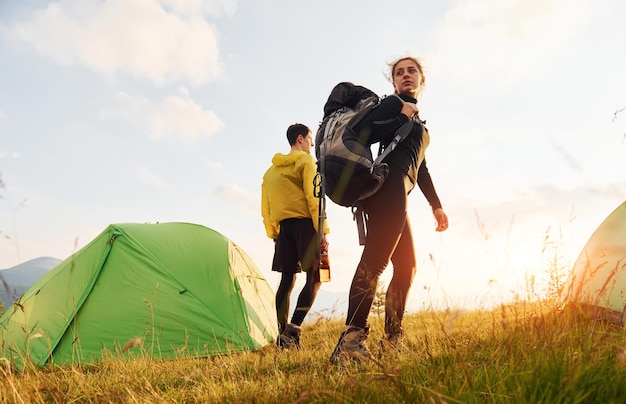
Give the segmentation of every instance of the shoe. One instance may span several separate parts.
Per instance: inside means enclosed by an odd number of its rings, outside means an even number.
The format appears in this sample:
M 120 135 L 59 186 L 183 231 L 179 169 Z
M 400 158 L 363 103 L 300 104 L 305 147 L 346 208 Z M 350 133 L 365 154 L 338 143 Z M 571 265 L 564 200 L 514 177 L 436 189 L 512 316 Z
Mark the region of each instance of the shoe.
M 392 334 L 387 334 L 380 342 L 380 348 L 381 352 L 395 352 L 410 351 L 409 347 L 404 343 L 404 333 L 401 328 L 400 331 Z
M 303 329 L 299 326 L 291 323 L 288 323 L 276 342 L 279 349 L 290 349 L 294 348 L 296 349 L 300 349 L 300 335 Z
M 330 357 L 330 362 L 334 364 L 340 363 L 347 359 L 358 361 L 371 360 L 373 358 L 365 343 L 369 333 L 369 328 L 350 327 L 350 328 L 343 332 L 342 333 L 336 346 Z

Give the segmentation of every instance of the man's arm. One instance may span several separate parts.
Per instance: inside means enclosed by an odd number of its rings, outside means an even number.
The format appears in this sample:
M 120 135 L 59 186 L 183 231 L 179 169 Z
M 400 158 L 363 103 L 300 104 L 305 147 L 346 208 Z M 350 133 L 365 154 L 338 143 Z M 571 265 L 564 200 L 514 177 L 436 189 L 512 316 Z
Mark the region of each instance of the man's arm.
M 271 208 L 268 194 L 266 189 L 265 184 L 262 184 L 262 196 L 261 209 L 263 221 L 267 236 L 272 239 L 277 239 L 279 231 L 279 228 L 272 223 L 271 218 Z

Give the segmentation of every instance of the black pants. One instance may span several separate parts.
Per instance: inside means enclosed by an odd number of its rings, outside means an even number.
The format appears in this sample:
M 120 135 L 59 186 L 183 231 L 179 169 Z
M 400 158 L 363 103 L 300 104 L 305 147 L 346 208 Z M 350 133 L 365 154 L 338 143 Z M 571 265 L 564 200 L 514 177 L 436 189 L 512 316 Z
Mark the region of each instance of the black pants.
M 311 308 L 321 284 L 319 274 L 319 269 L 314 265 L 318 239 L 311 219 L 292 218 L 281 221 L 279 237 L 276 243 L 276 250 L 274 256 L 272 270 L 281 272 L 281 279 L 276 294 L 276 306 L 279 331 L 283 331 L 288 321 L 288 315 L 290 304 L 290 298 L 296 279 L 296 274 L 304 270 L 307 276 L 306 283 L 299 295 L 291 322 L 297 325 L 301 325 Z
M 363 202 L 365 210 L 368 214 L 367 235 L 362 255 L 352 282 L 349 297 L 349 303 L 346 324 L 364 328 L 375 296 L 379 278 L 391 259 L 393 266 L 393 276 L 386 293 L 385 304 L 385 330 L 388 335 L 400 332 L 409 290 L 416 271 L 416 261 L 412 235 L 407 213 L 407 197 L 413 186 L 404 173 L 392 166 L 389 175 L 382 188 L 374 195 Z
M 305 284 L 298 297 L 295 309 L 293 313 L 291 323 L 301 325 L 309 311 L 314 301 L 321 284 L 319 277 L 319 271 L 310 271 L 306 273 L 307 279 Z M 288 321 L 288 314 L 290 303 L 290 296 L 295 284 L 296 277 L 296 273 L 282 273 L 280 283 L 276 295 L 276 303 L 277 315 L 279 326 L 279 332 L 283 331 Z

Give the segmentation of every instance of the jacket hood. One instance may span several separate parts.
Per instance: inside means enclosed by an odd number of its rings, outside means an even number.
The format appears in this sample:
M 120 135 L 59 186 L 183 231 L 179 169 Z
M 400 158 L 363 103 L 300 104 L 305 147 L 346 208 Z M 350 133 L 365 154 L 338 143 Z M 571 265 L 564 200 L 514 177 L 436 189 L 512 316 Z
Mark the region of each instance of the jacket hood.
M 308 155 L 305 152 L 296 150 L 291 152 L 288 154 L 276 153 L 272 159 L 272 164 L 277 167 L 283 167 L 293 165 L 296 161 L 302 157 Z

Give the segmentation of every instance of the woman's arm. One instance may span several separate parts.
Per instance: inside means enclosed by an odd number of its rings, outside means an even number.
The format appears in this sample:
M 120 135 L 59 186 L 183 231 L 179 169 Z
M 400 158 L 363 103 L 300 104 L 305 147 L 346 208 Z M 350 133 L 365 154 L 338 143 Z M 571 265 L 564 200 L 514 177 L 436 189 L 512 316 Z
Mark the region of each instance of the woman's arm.
M 425 159 L 420 166 L 418 172 L 417 184 L 422 192 L 426 198 L 432 209 L 434 211 L 442 207 L 441 203 L 436 191 L 426 164 Z
M 380 104 L 373 108 L 371 112 L 366 116 L 362 120 L 354 129 L 362 136 L 363 141 L 367 144 L 373 144 L 379 142 L 383 144 L 388 144 L 393 138 L 397 129 L 410 119 L 406 115 L 402 113 L 404 102 L 397 97 L 393 96 L 388 96 L 383 99 Z

